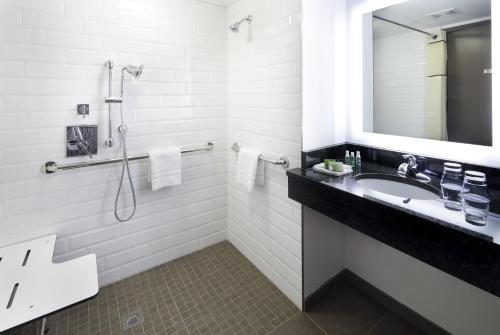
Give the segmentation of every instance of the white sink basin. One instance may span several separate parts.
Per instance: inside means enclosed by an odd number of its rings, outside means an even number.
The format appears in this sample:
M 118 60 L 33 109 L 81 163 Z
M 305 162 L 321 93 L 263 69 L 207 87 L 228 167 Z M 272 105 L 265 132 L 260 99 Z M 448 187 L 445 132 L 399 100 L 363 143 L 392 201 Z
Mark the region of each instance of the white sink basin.
M 436 200 L 441 198 L 440 191 L 436 188 L 430 185 L 396 176 L 373 174 L 363 174 L 355 177 L 357 183 L 365 188 L 390 195 L 400 197 L 407 199 L 426 200 Z

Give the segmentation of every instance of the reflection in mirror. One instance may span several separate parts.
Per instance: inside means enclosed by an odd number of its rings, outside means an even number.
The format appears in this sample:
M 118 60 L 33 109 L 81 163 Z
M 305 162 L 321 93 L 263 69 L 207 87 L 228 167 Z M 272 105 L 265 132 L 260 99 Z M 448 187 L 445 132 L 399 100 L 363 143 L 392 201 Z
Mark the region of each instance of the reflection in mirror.
M 492 142 L 492 100 L 491 39 L 491 0 L 410 0 L 399 4 L 371 13 L 372 37 L 365 37 L 365 44 L 372 44 L 371 50 L 366 47 L 365 62 L 373 67 L 373 115 L 366 115 L 372 108 L 365 106 L 365 131 L 386 134 L 491 146 Z

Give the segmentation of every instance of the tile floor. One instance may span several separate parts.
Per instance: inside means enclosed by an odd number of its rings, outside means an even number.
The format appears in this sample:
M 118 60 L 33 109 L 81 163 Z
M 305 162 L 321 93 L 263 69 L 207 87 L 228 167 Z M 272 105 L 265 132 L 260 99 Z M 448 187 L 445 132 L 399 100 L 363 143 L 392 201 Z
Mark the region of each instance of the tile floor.
M 98 297 L 49 317 L 49 335 L 107 335 L 124 334 L 128 335 L 145 334 L 169 335 L 184 334 L 188 335 L 203 334 L 268 334 L 285 322 L 299 313 L 298 309 L 262 274 L 241 254 L 227 241 L 102 288 Z M 144 319 L 143 323 L 124 332 L 122 330 L 122 317 L 141 309 Z M 7 333 L 8 335 L 31 334 L 32 326 L 27 326 Z
M 306 313 L 297 315 L 278 328 L 272 335 L 321 335 L 408 335 L 443 335 L 447 333 L 425 321 L 425 330 L 418 329 L 407 321 L 390 310 L 386 306 L 367 294 L 348 276 L 341 276 L 325 289 L 320 297 L 316 299 L 310 304 Z
M 49 335 L 113 335 L 117 334 L 132 335 L 144 334 L 159 335 L 237 334 L 302 335 L 330 334 L 335 335 L 413 335 L 422 334 L 407 322 L 390 312 L 383 306 L 346 282 L 335 283 L 321 299 L 312 305 L 308 313 L 302 313 L 262 274 L 227 241 L 102 288 L 98 297 L 49 317 Z M 136 314 L 143 322 L 123 332 L 123 320 Z M 17 335 L 32 334 L 32 324 L 8 332 L 4 335 Z

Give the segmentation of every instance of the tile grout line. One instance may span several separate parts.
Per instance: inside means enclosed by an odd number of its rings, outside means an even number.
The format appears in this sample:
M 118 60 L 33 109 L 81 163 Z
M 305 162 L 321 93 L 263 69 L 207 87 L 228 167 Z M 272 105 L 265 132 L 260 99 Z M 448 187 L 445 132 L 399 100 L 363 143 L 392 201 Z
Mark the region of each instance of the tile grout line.
M 325 330 L 318 324 L 306 313 L 304 313 L 309 320 L 321 331 L 325 334 L 328 335 L 328 332 Z
M 373 332 L 374 329 L 381 323 L 383 319 L 387 317 L 390 311 L 388 309 L 381 318 L 380 316 L 380 319 L 376 322 L 375 323 L 368 331 L 365 335 L 368 335 Z
M 270 335 L 271 334 L 276 330 L 291 320 L 295 317 L 301 314 L 300 310 L 299 312 L 298 310 L 297 314 L 291 316 L 290 318 L 278 325 L 273 329 L 267 333 L 266 334 L 266 335 Z

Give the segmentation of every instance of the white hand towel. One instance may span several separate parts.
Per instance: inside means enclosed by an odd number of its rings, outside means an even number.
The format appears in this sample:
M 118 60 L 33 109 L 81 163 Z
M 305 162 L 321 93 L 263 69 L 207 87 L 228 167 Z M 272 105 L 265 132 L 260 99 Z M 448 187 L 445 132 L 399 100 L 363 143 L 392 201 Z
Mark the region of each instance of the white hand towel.
M 149 152 L 149 166 L 150 166 L 148 178 L 154 192 L 155 191 L 170 186 L 181 184 L 182 180 L 181 173 L 181 149 L 177 147 L 171 147 L 167 148 L 155 149 Z
M 261 153 L 254 149 L 248 148 L 241 148 L 239 152 L 238 158 L 237 173 L 236 179 L 237 183 L 244 185 L 248 191 L 251 191 L 255 185 L 263 186 L 265 182 L 265 166 L 263 162 L 259 160 Z

